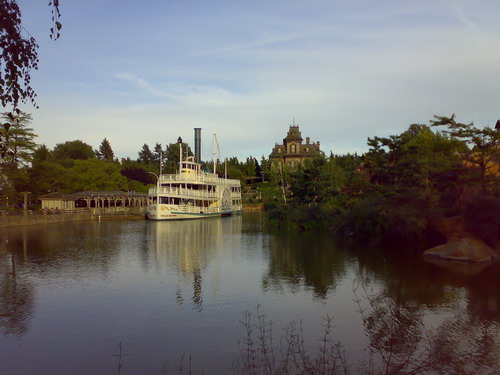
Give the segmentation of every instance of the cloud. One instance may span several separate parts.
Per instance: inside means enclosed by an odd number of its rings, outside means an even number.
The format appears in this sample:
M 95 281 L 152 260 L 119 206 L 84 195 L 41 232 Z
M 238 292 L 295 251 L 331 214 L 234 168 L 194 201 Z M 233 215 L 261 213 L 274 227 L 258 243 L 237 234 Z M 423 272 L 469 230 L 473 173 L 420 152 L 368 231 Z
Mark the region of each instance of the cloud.
M 500 81 L 500 28 L 498 24 L 499 6 L 489 2 L 472 3 L 449 1 L 425 1 L 411 4 L 397 1 L 369 2 L 326 2 L 308 3 L 291 1 L 284 3 L 275 2 L 204 5 L 176 5 L 171 12 L 148 12 L 150 5 L 141 5 L 149 15 L 147 20 L 120 9 L 118 25 L 106 12 L 113 8 L 103 5 L 101 16 L 109 21 L 114 31 L 110 37 L 101 29 L 79 45 L 89 34 L 71 35 L 71 27 L 55 45 L 63 51 L 67 46 L 72 53 L 50 60 L 50 54 L 44 54 L 45 64 L 52 68 L 37 73 L 44 83 L 40 98 L 41 110 L 35 114 L 34 129 L 48 145 L 79 138 L 97 147 L 104 137 L 110 139 L 116 155 L 135 157 L 142 144 L 171 143 L 181 136 L 190 142 L 193 127 L 202 127 L 206 141 L 216 132 L 224 154 L 241 157 L 267 155 L 275 142 L 281 142 L 293 118 L 297 119 L 304 136 L 320 141 L 325 152 L 350 152 L 366 148 L 367 136 L 397 134 L 413 122 L 428 122 L 434 113 L 448 115 L 455 112 L 460 120 L 487 124 L 497 118 Z

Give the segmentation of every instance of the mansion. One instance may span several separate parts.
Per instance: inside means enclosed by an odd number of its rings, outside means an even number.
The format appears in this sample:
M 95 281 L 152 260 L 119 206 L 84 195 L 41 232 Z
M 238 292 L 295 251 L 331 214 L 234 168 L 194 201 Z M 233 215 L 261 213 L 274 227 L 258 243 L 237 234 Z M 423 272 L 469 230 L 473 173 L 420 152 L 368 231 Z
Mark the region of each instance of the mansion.
M 283 144 L 276 144 L 269 156 L 270 161 L 274 165 L 278 165 L 294 167 L 300 165 L 304 165 L 304 161 L 313 157 L 321 154 L 320 147 L 320 142 L 311 143 L 310 138 L 306 137 L 305 145 L 298 125 L 294 123 L 290 127 L 286 136 L 283 140 Z

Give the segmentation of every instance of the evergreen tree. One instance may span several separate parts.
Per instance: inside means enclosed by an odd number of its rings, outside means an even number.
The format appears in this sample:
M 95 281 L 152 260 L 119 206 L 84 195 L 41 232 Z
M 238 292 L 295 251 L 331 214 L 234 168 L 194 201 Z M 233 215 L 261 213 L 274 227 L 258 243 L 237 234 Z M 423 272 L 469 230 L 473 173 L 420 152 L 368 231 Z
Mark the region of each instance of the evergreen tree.
M 96 156 L 100 159 L 102 160 L 109 161 L 113 161 L 114 159 L 114 153 L 111 147 L 110 142 L 106 139 L 108 138 L 104 138 L 100 145 L 98 150 L 95 151 Z
M 161 144 L 157 142 L 155 145 L 153 152 L 153 162 L 156 166 L 160 166 L 160 162 L 164 162 L 163 161 L 165 158 L 165 152 L 164 152 Z
M 41 145 L 40 145 L 34 150 L 33 155 L 32 163 L 34 166 L 37 162 L 38 163 L 46 161 L 50 161 L 52 157 L 51 155 L 51 151 L 46 147 L 47 146 L 43 144 Z
M 163 166 L 164 164 L 164 173 L 174 173 L 178 168 L 179 158 L 180 152 L 179 147 L 179 143 L 170 143 L 166 148 L 165 152 Z M 183 156 L 183 160 L 186 156 L 192 156 L 193 153 L 188 144 L 183 142 L 182 144 Z
M 147 144 L 144 144 L 138 154 L 138 162 L 145 165 L 149 165 L 154 163 L 154 156 L 149 147 Z
M 1 117 L 4 122 L 4 127 L 0 129 L 0 134 L 4 141 L 4 145 L 5 149 L 2 153 L 3 165 L 17 169 L 22 166 L 26 166 L 31 160 L 32 154 L 36 147 L 34 140 L 37 136 L 29 126 L 32 120 L 32 116 L 30 114 L 20 111 L 18 114 L 14 115 L 8 112 L 2 113 Z

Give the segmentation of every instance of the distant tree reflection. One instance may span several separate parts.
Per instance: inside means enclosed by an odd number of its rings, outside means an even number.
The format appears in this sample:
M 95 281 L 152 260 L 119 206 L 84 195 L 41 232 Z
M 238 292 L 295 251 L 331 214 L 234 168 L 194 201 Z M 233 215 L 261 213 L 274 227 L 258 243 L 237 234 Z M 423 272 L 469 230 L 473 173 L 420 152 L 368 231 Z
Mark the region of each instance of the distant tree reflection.
M 338 279 L 345 275 L 346 253 L 335 248 L 334 243 L 331 238 L 323 235 L 314 236 L 300 233 L 295 234 L 287 233 L 283 235 L 276 235 L 271 238 L 268 272 L 262 279 L 263 290 L 280 290 L 287 286 L 293 291 L 299 291 L 304 288 L 312 288 L 315 297 L 323 299 L 327 297 L 328 293 L 336 288 Z
M 26 278 L 19 274 L 17 267 L 16 255 L 5 251 L 0 251 L 0 325 L 4 335 L 12 335 L 21 336 L 25 334 L 29 331 L 29 322 L 33 314 L 34 304 L 33 287 Z
M 495 374 L 500 365 L 500 327 L 497 322 L 481 319 L 468 312 L 466 308 L 457 308 L 451 317 L 444 319 L 434 319 L 423 306 L 396 300 L 384 291 L 375 292 L 357 284 L 354 289 L 355 299 L 358 304 L 366 335 L 369 339 L 369 360 L 360 366 L 367 374 L 429 374 L 433 373 L 444 374 Z

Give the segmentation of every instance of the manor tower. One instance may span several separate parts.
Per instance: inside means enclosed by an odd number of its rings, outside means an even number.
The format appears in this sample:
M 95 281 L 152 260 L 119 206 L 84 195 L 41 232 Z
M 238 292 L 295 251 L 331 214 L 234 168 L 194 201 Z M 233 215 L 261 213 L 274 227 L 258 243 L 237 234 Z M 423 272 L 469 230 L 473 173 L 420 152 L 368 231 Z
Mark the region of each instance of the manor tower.
M 299 165 L 304 165 L 304 161 L 313 157 L 321 154 L 320 147 L 320 142 L 311 143 L 309 137 L 306 137 L 306 142 L 304 143 L 298 124 L 296 125 L 294 120 L 286 136 L 283 140 L 283 144 L 278 144 L 276 143 L 269 157 L 272 165 L 276 165 L 280 164 L 283 166 L 288 166 L 292 168 Z

